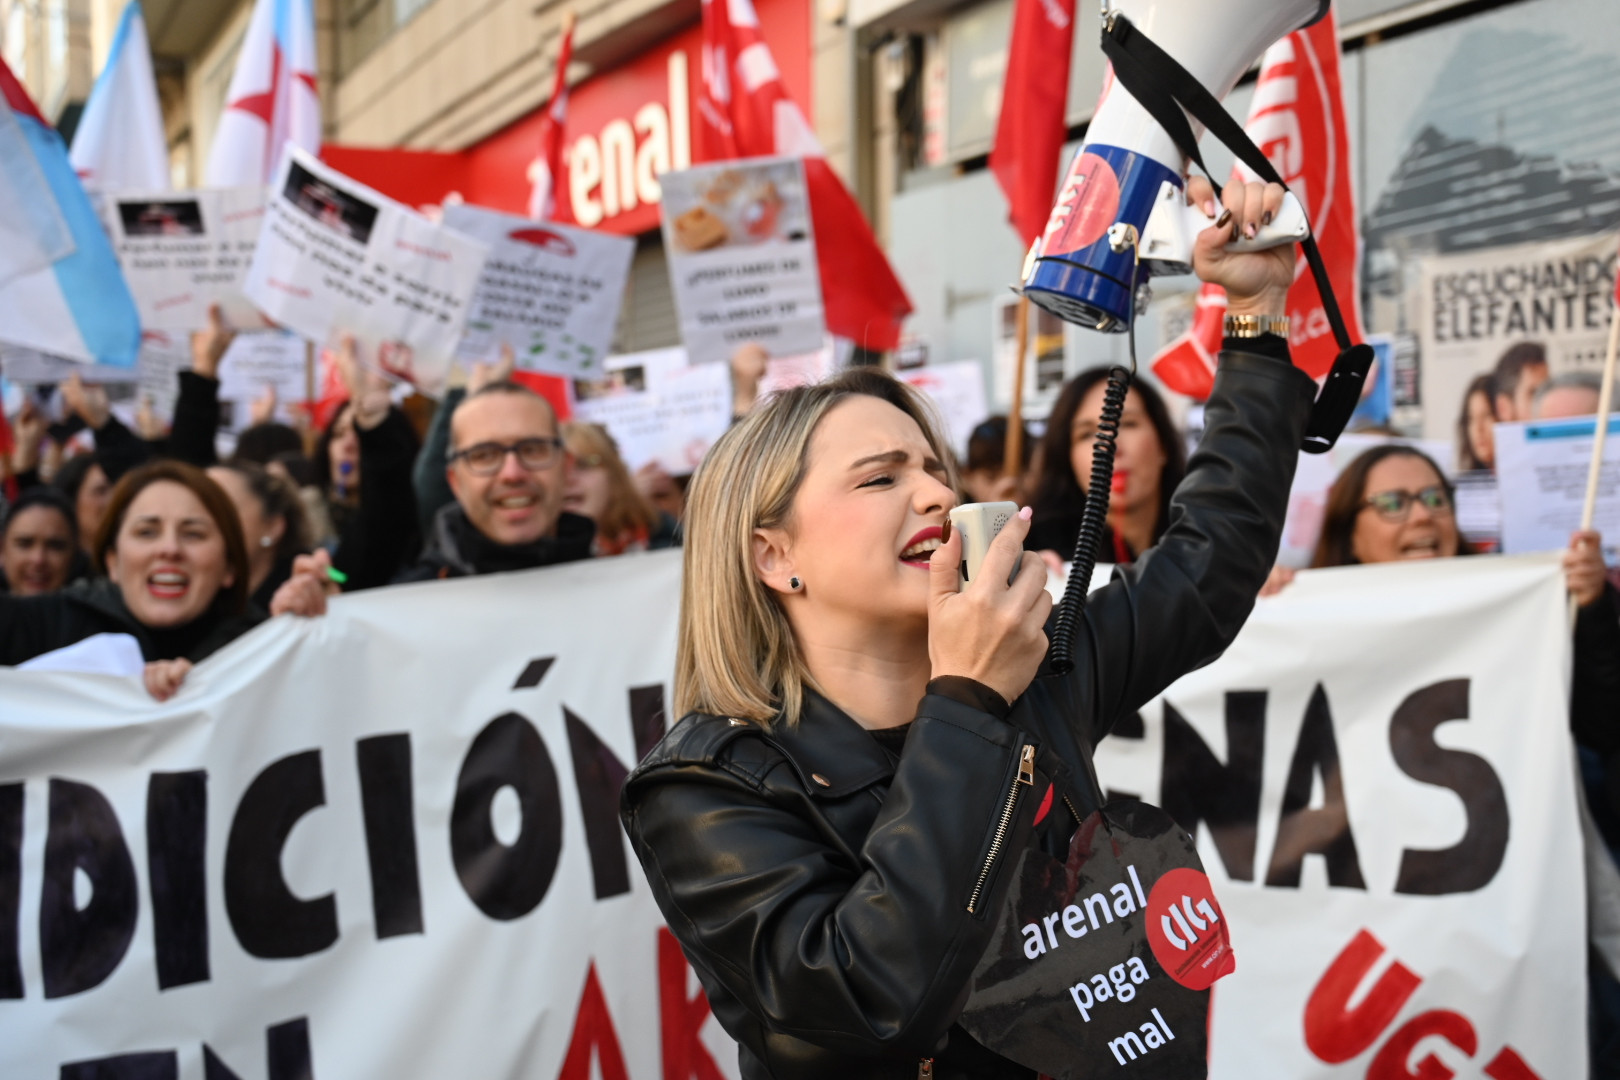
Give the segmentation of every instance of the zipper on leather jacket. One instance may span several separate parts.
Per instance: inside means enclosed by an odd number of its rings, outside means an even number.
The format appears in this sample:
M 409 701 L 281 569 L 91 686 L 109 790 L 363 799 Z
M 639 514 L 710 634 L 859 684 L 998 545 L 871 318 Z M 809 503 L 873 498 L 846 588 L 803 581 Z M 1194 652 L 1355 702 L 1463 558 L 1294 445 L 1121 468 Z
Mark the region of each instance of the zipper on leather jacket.
M 924 1058 L 920 1060 L 917 1075 L 918 1080 L 932 1080 L 934 1073 L 934 1058 Z
M 990 873 L 1004 845 L 1012 823 L 1021 789 L 1034 784 L 1034 766 L 1036 750 L 1034 744 L 1026 743 L 1021 749 L 1016 779 L 1009 788 L 998 823 L 967 908 L 969 914 L 978 914 L 979 903 Z

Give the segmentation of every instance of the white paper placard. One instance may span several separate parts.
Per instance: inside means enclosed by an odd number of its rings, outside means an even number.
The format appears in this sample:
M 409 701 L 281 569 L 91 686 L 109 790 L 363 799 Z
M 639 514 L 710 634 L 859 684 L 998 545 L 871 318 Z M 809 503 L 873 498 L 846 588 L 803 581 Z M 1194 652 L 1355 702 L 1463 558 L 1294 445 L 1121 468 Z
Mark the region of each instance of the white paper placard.
M 362 361 L 375 361 L 391 375 L 435 393 L 447 374 L 487 252 L 487 245 L 439 225 L 289 146 L 279 165 L 246 285 L 246 293 L 272 320 L 316 342 L 325 342 L 339 331 L 353 334 L 361 347 Z M 382 348 L 398 341 L 409 349 Z
M 802 161 L 790 158 L 762 158 L 706 165 L 662 175 L 662 225 L 674 295 L 680 316 L 682 339 L 694 364 L 724 362 L 745 343 L 757 343 L 773 356 L 805 354 L 822 348 L 825 327 L 817 260 Z
M 452 204 L 443 209 L 443 225 L 488 244 L 490 251 L 473 297 L 458 355 L 471 360 L 495 360 L 503 343 L 513 347 L 519 368 L 575 377 L 591 377 L 601 372 L 611 346 L 635 243 L 634 239 L 547 222 L 541 222 L 465 204 Z
M 125 278 L 136 301 L 144 330 L 199 330 L 207 328 L 209 305 L 219 304 L 227 324 L 239 328 L 264 327 L 266 323 L 256 307 L 241 290 L 264 219 L 266 190 L 258 186 L 169 192 L 116 192 L 103 195 L 103 210 Z
M 607 362 L 606 378 L 593 381 L 575 380 L 575 418 L 604 425 L 612 434 L 631 472 L 654 460 L 672 475 L 689 475 L 730 424 L 731 390 L 729 367 L 715 364 L 688 365 L 685 350 L 673 348 L 612 357 Z
M 953 449 L 964 460 L 968 440 L 974 427 L 988 417 L 983 367 L 978 360 L 963 360 L 939 365 L 932 365 L 897 373 L 898 378 L 927 395 L 938 411 L 945 424 Z
M 238 432 L 247 426 L 251 403 L 263 395 L 268 384 L 276 387 L 277 405 L 273 419 L 283 423 L 292 423 L 294 406 L 307 397 L 306 364 L 307 342 L 298 335 L 277 331 L 237 335 L 219 365 L 219 399 L 232 405 L 228 429 Z
M 1497 476 L 1502 508 L 1502 550 L 1508 554 L 1567 549 L 1570 535 L 1580 527 L 1596 429 L 1596 417 L 1577 417 L 1564 419 L 1497 424 L 1495 428 Z M 1610 416 L 1593 527 L 1603 534 L 1604 561 L 1611 567 L 1620 563 L 1620 416 Z

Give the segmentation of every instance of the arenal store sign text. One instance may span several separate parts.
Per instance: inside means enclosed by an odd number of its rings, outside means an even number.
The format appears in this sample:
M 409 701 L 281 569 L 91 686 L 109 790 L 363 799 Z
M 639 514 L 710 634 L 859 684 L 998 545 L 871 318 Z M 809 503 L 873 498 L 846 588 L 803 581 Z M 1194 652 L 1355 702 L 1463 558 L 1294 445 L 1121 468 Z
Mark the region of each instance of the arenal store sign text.
M 677 48 L 667 58 L 667 102 L 649 101 L 637 108 L 631 118 L 615 117 L 594 134 L 584 134 L 569 142 L 564 154 L 570 207 L 576 224 L 593 228 L 643 205 L 656 206 L 662 197 L 658 176 L 667 171 L 686 169 L 691 163 L 688 54 Z

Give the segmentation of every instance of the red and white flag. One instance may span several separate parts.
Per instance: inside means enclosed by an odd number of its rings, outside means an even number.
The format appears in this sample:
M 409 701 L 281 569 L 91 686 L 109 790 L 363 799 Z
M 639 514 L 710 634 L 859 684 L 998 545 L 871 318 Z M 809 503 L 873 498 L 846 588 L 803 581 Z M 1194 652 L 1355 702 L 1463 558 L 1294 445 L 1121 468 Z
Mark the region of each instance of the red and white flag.
M 313 11 L 310 0 L 257 0 L 226 96 L 226 106 L 215 134 L 206 169 L 206 184 L 211 187 L 264 185 L 269 182 L 287 141 L 312 154 L 320 153 L 321 135 Z
M 1076 0 L 1017 0 L 1015 10 L 1001 104 L 989 165 L 1009 203 L 1009 218 L 1026 247 L 1043 233 L 1052 209 L 1066 129 L 1066 111 Z
M 1359 340 L 1359 237 L 1352 185 L 1349 140 L 1342 95 L 1336 13 L 1332 11 L 1324 19 L 1277 42 L 1266 52 L 1245 129 L 1303 204 L 1351 337 Z M 1207 283 L 1201 288 L 1192 329 L 1153 358 L 1153 373 L 1171 389 L 1202 401 L 1210 394 L 1226 308 L 1225 291 Z M 1313 378 L 1323 377 L 1339 354 L 1317 287 L 1302 254 L 1296 260 L 1295 281 L 1287 299 L 1293 362 Z M 1254 179 L 1240 164 L 1233 180 Z
M 567 77 L 571 56 L 575 17 L 571 11 L 565 17 L 560 48 L 551 96 L 541 122 L 538 153 L 529 168 L 528 177 L 532 185 L 528 206 L 528 216 L 536 220 L 552 220 L 556 215 L 558 180 L 563 174 L 563 150 L 569 92 Z
M 830 332 L 871 350 L 887 350 L 899 346 L 901 323 L 913 307 L 853 197 L 827 163 L 824 151 L 798 105 L 789 97 L 750 0 L 703 0 L 702 83 L 698 94 L 695 149 L 698 162 L 769 156 L 790 156 L 803 158 L 827 325 Z

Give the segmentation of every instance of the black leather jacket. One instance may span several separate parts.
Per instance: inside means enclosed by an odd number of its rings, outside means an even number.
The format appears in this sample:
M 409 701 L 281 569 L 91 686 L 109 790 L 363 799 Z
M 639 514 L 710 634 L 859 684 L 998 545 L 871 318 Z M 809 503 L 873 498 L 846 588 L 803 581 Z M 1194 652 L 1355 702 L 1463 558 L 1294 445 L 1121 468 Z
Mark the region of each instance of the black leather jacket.
M 832 703 L 812 693 L 797 724 L 759 724 L 700 714 L 685 716 L 631 774 L 622 793 L 622 819 L 661 910 L 698 974 L 718 1021 L 739 1043 L 743 1078 L 1032 1080 L 1034 1074 L 985 1050 L 955 1024 L 1011 877 L 1012 856 L 1033 841 L 1061 856 L 1075 825 L 1101 802 L 1090 753 L 1120 715 L 1129 715 L 1184 673 L 1217 658 L 1241 628 L 1276 556 L 1289 489 L 1314 388 L 1275 339 L 1248 352 L 1223 352 L 1201 445 L 1172 501 L 1170 525 L 1159 543 L 1092 597 L 1075 645 L 1076 672 L 1064 679 L 1042 672 L 1003 719 L 962 693 L 925 695 L 898 760 Z M 1031 757 L 1040 777 L 1032 793 L 1053 781 L 1065 798 L 1035 831 L 1036 798 L 1020 798 L 1020 769 Z

